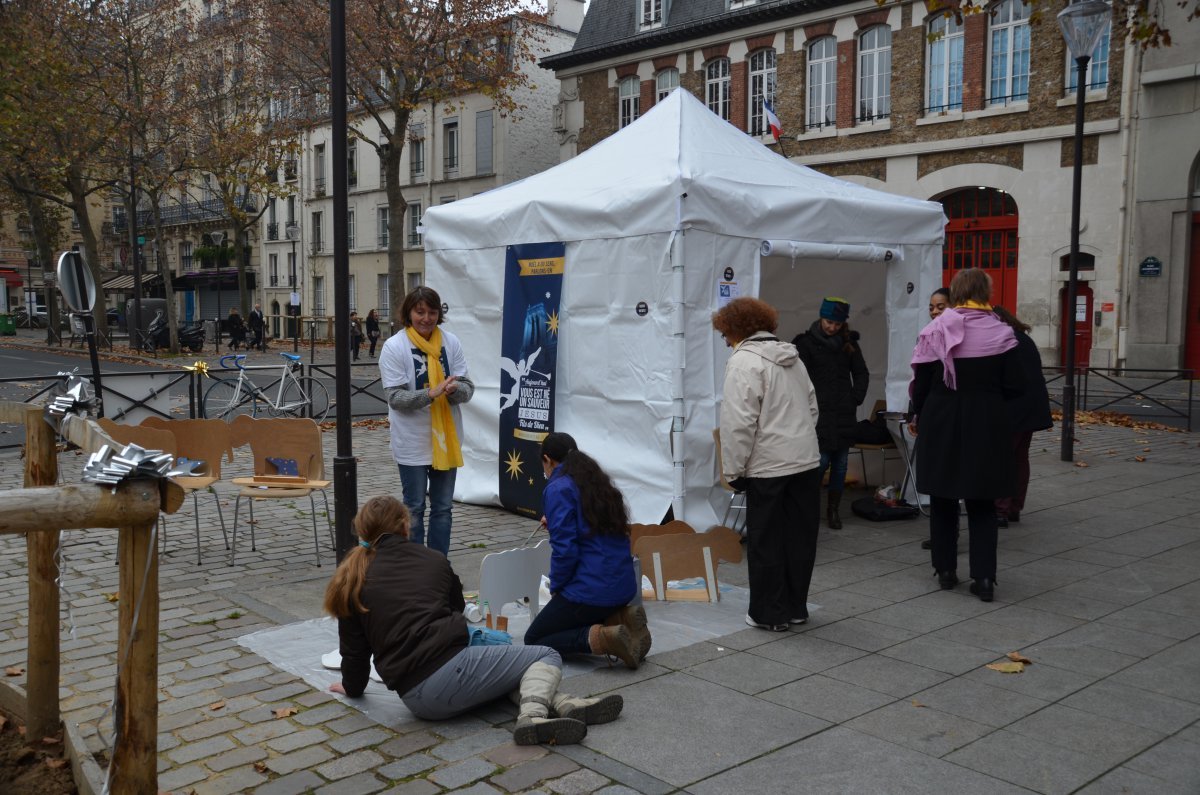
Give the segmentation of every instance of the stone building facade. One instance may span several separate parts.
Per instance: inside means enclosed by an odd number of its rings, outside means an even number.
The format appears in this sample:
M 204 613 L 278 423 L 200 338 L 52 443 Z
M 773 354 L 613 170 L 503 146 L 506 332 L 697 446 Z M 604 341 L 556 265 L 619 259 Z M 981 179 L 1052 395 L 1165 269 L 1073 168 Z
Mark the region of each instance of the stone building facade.
M 1143 340 L 1141 302 L 1132 297 L 1128 276 L 1135 230 L 1124 191 L 1137 156 L 1155 159 L 1184 144 L 1178 175 L 1193 175 L 1185 188 L 1181 176 L 1171 181 L 1177 213 L 1194 212 L 1196 131 L 1194 76 L 1171 80 L 1172 99 L 1152 143 L 1135 154 L 1130 145 L 1130 89 L 1143 65 L 1141 53 L 1110 25 L 1089 67 L 1085 87 L 1080 296 L 1074 312 L 1065 311 L 1071 204 L 1076 74 L 1054 16 L 1031 17 L 1021 0 L 1004 0 L 957 15 L 932 2 L 679 0 L 669 5 L 647 0 L 593 0 L 574 48 L 542 60 L 563 83 L 556 125 L 563 160 L 587 149 L 650 109 L 665 89 L 680 85 L 734 125 L 796 162 L 838 177 L 889 192 L 943 202 L 948 218 L 944 266 L 945 284 L 963 267 L 985 267 L 996 284 L 995 298 L 1030 324 L 1046 365 L 1058 365 L 1063 347 L 1062 318 L 1075 315 L 1079 361 L 1098 367 L 1179 366 L 1182 349 Z M 1154 236 L 1172 234 L 1172 257 L 1191 244 L 1190 218 L 1180 215 Z M 783 140 L 776 144 L 761 118 L 764 96 L 783 124 Z M 1178 302 L 1185 278 L 1161 281 L 1159 302 Z M 1169 63 L 1194 61 L 1196 48 L 1171 47 Z M 1172 330 L 1153 331 L 1154 339 L 1183 336 L 1178 316 Z M 1191 139 L 1181 138 L 1179 114 L 1189 115 Z M 1142 180 L 1147 203 L 1158 201 Z

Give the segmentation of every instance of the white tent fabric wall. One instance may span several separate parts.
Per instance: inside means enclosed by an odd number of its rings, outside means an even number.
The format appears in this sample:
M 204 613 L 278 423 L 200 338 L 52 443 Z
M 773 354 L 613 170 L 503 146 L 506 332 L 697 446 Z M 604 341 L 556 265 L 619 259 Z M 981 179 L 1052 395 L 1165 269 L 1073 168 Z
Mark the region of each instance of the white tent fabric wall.
M 614 476 L 638 522 L 658 522 L 674 501 L 676 515 L 703 530 L 720 520 L 721 497 L 712 445 L 727 349 L 711 328 L 711 315 L 718 307 L 717 287 L 727 266 L 733 269 L 740 295 L 760 295 L 798 320 L 794 328 L 780 327 L 788 339 L 811 323 L 822 294 L 854 295 L 870 265 L 810 257 L 830 244 L 893 252 L 892 260 L 875 264 L 882 276 L 855 310 L 888 344 L 866 340 L 871 357 L 886 357 L 886 379 L 889 408 L 901 410 L 907 400 L 908 358 L 924 318 L 924 300 L 939 281 L 943 215 L 940 205 L 886 194 L 826 176 L 788 162 L 718 118 L 687 92 L 677 91 L 636 122 L 568 162 L 527 179 L 454 204 L 430 208 L 424 219 L 427 280 L 451 307 L 446 326 L 462 339 L 477 393 L 464 410 L 464 466 L 457 479 L 456 498 L 470 502 L 497 505 L 499 488 L 498 442 L 501 318 L 506 245 L 558 241 L 567 243 L 560 320 L 555 428 L 567 431 Z M 682 431 L 672 439 L 675 383 L 682 388 Z M 781 269 L 792 270 L 790 242 L 809 257 L 796 260 L 797 281 L 782 278 Z M 764 240 L 790 252 L 786 257 L 761 257 Z M 674 335 L 678 306 L 683 308 L 683 344 L 677 348 Z M 672 275 L 672 255 L 683 262 L 682 288 Z M 643 317 L 634 310 L 641 301 L 649 308 Z M 672 248 L 672 232 L 683 232 Z

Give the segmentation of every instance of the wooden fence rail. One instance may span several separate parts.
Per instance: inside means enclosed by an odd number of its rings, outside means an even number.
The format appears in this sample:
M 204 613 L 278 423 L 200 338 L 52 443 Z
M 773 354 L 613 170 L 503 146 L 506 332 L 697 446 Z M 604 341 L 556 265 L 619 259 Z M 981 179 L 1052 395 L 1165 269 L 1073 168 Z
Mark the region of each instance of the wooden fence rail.
M 60 657 L 60 608 L 55 555 L 61 529 L 118 528 L 118 670 L 114 724 L 118 736 L 110 763 L 109 782 L 112 793 L 157 792 L 157 676 L 159 608 L 157 551 L 152 532 L 159 510 L 172 514 L 183 502 L 183 489 L 169 480 L 136 479 L 113 487 L 87 483 L 57 486 L 57 433 L 44 420 L 44 407 L 0 400 L 0 422 L 25 423 L 26 441 L 25 488 L 0 493 L 0 533 L 26 533 L 29 601 L 26 706 L 27 736 L 34 738 L 55 735 L 61 724 L 59 697 Z M 90 454 L 104 444 L 120 449 L 93 421 L 68 415 L 62 425 L 62 434 Z

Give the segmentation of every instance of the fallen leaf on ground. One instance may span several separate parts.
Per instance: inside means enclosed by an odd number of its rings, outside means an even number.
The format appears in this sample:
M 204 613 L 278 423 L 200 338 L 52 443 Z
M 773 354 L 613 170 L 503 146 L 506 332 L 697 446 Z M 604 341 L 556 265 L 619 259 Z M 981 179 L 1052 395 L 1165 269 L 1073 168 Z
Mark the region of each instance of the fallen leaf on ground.
M 1005 674 L 1022 673 L 1025 667 L 1024 663 L 1018 662 L 999 662 L 985 665 L 988 668 Z
M 226 705 L 226 701 L 220 701 L 209 705 L 209 709 L 213 711 L 223 709 Z
M 1135 456 L 1134 459 L 1137 462 L 1144 462 L 1147 460 L 1145 456 Z
M 299 710 L 294 707 L 284 707 L 275 709 L 273 713 L 276 718 L 285 718 L 297 714 Z
M 1006 655 L 1010 660 L 1024 664 L 1032 664 L 1032 661 L 1019 652 L 1013 651 Z
M 104 598 L 111 603 L 119 601 L 119 595 L 116 591 L 112 593 L 107 593 L 103 594 Z
M 46 765 L 52 769 L 59 769 L 65 767 L 68 763 L 66 759 L 46 758 Z
M 1089 466 L 1086 462 L 1080 461 L 1079 461 L 1075 463 L 1075 466 L 1079 468 L 1086 468 Z
M 256 762 L 253 766 L 254 770 L 259 773 L 266 773 L 268 768 L 266 764 L 262 762 Z
M 913 707 L 923 708 L 927 706 L 922 703 L 921 703 L 915 699 L 914 698 L 911 702 Z
M 24 667 L 18 666 L 10 666 L 5 668 L 5 675 L 12 677 L 19 676 L 23 675 L 25 671 Z
M 56 745 L 62 743 L 61 738 L 55 737 L 43 737 L 41 741 L 43 745 Z
M 1143 452 L 1150 452 L 1152 448 L 1148 447 L 1144 447 L 1146 448 L 1143 448 Z

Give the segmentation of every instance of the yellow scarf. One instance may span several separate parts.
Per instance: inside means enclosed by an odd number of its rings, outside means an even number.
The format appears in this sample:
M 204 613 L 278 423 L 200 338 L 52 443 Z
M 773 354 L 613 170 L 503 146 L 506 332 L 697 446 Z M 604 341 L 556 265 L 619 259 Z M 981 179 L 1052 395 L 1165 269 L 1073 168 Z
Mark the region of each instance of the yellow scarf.
M 447 470 L 464 466 L 461 449 L 447 395 L 443 394 L 433 400 L 431 407 L 432 445 L 432 465 L 435 470 Z M 436 387 L 444 381 L 446 377 L 441 364 L 442 336 L 439 328 L 435 328 L 428 342 L 412 327 L 406 329 L 408 340 L 426 355 L 428 384 L 430 388 Z
M 969 300 L 960 305 L 960 308 L 973 309 L 988 311 L 992 311 L 992 306 L 988 303 L 983 303 L 972 300 Z

